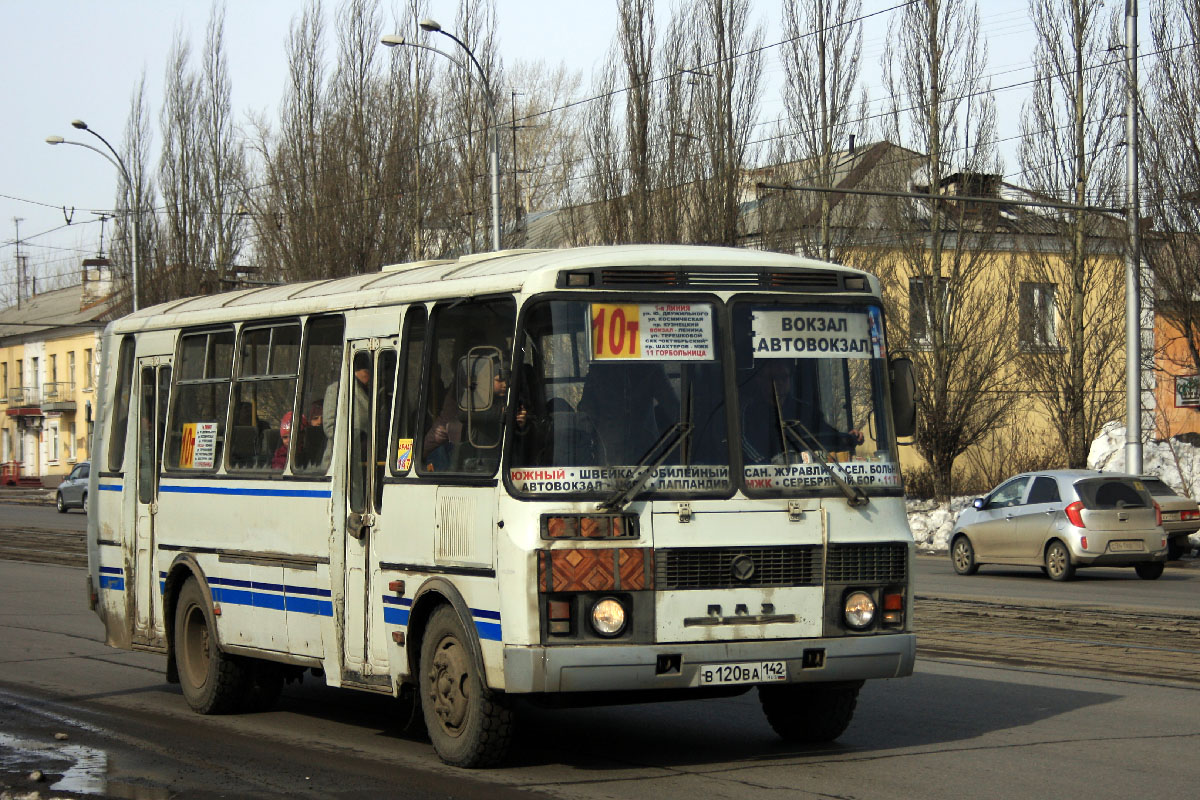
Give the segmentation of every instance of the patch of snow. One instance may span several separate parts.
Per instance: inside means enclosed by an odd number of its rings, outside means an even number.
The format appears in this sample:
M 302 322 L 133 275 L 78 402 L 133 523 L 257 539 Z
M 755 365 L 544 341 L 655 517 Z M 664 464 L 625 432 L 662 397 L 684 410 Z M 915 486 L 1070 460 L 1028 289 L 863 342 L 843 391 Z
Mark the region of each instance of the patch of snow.
M 906 500 L 907 515 L 909 523 L 918 551 L 930 553 L 946 553 L 949 545 L 949 536 L 959 512 L 971 503 L 975 496 L 954 497 L 948 505 L 931 500 Z

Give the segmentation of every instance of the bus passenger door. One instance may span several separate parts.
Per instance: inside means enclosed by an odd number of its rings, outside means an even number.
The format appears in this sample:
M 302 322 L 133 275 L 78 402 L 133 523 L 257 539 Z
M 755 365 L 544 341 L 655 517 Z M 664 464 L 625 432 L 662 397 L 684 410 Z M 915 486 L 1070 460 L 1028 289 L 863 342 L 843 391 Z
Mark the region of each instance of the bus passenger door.
M 349 413 L 346 492 L 345 569 L 343 672 L 352 679 L 372 683 L 387 682 L 388 676 L 386 657 L 372 656 L 371 640 L 384 636 L 382 597 L 387 588 L 382 585 L 376 536 L 382 512 L 383 482 L 390 434 L 397 359 L 395 338 L 351 341 L 348 409 Z M 375 647 L 376 655 L 381 651 L 386 655 L 386 648 Z
M 128 560 L 132 565 L 132 590 L 134 610 L 133 643 L 162 646 L 162 599 L 156 567 L 154 526 L 157 509 L 160 464 L 171 375 L 170 358 L 159 356 L 138 359 L 138 424 L 135 473 L 136 477 L 135 522 L 132 553 Z

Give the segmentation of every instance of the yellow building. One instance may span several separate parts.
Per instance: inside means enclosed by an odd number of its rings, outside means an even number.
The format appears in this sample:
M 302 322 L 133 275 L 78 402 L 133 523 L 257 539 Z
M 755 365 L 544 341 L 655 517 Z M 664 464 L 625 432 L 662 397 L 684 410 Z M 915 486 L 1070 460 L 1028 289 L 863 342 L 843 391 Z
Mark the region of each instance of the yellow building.
M 98 403 L 95 395 L 100 334 L 111 315 L 113 306 L 112 287 L 107 259 L 86 259 L 82 284 L 33 295 L 0 312 L 0 438 L 0 463 L 3 467 L 1 483 L 54 486 L 78 463 L 89 459 L 92 422 Z

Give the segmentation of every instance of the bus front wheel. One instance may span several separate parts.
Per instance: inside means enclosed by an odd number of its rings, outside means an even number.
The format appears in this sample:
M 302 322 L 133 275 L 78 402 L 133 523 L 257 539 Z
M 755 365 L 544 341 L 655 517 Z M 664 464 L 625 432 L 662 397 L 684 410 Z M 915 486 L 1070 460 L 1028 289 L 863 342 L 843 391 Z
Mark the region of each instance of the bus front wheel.
M 782 739 L 789 742 L 812 744 L 829 742 L 838 738 L 850 724 L 856 707 L 857 697 L 861 682 L 849 684 L 830 685 L 812 684 L 761 685 L 758 688 L 760 701 L 769 724 Z
M 193 710 L 202 714 L 221 714 L 237 710 L 246 694 L 249 676 L 243 662 L 220 651 L 212 618 L 202 590 L 195 577 L 188 579 L 180 591 L 175 614 L 175 658 L 184 697 Z
M 487 689 L 469 648 L 469 641 L 459 618 L 451 606 L 441 605 L 431 615 L 422 640 L 419 678 L 422 708 L 429 736 L 440 758 L 448 764 L 469 768 L 493 766 L 504 758 L 511 742 L 513 727 L 512 711 L 505 697 Z

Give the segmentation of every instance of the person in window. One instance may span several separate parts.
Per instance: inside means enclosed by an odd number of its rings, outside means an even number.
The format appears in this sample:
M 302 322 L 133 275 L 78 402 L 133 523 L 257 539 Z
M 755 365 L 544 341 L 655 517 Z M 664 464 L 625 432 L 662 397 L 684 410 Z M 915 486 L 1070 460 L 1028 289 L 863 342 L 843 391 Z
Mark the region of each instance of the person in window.
M 369 423 L 370 401 L 369 391 L 372 375 L 368 359 L 356 359 L 351 384 L 351 398 L 349 406 L 353 419 L 357 421 L 353 445 L 356 453 L 369 434 Z M 321 407 L 321 427 L 325 435 L 326 451 L 323 463 L 329 463 L 336 424 L 336 413 L 339 388 L 339 381 L 334 381 L 327 387 Z
M 655 443 L 665 430 L 680 419 L 680 403 L 661 364 L 646 362 L 592 362 L 586 377 L 578 410 L 586 415 L 606 456 L 603 462 L 609 465 L 632 465 Z
M 751 464 L 784 463 L 786 453 L 804 452 L 797 439 L 806 443 L 814 437 L 822 448 L 830 452 L 851 452 L 864 441 L 863 433 L 855 428 L 844 432 L 829 423 L 821 410 L 809 399 L 796 397 L 794 367 L 791 359 L 760 359 L 750 377 L 740 388 L 739 422 L 741 427 L 744 460 Z M 784 423 L 799 422 L 793 429 L 798 437 L 788 436 L 785 447 L 780 418 Z
M 467 415 L 454 391 L 448 391 L 439 414 L 425 434 L 422 445 L 427 471 L 445 470 L 451 465 L 447 445 L 455 447 L 463 442 Z M 501 364 L 499 356 L 492 356 L 492 386 L 493 400 L 488 410 L 471 413 L 471 438 L 479 445 L 489 447 L 499 444 L 508 391 L 508 372 Z M 515 420 L 518 433 L 525 431 L 528 420 L 527 410 L 522 403 L 517 410 Z
M 293 412 L 289 411 L 284 414 L 279 429 L 281 441 L 272 457 L 271 466 L 272 470 L 281 470 L 286 466 L 293 429 Z M 299 431 L 303 431 L 307 426 L 307 419 L 302 415 L 300 420 Z

